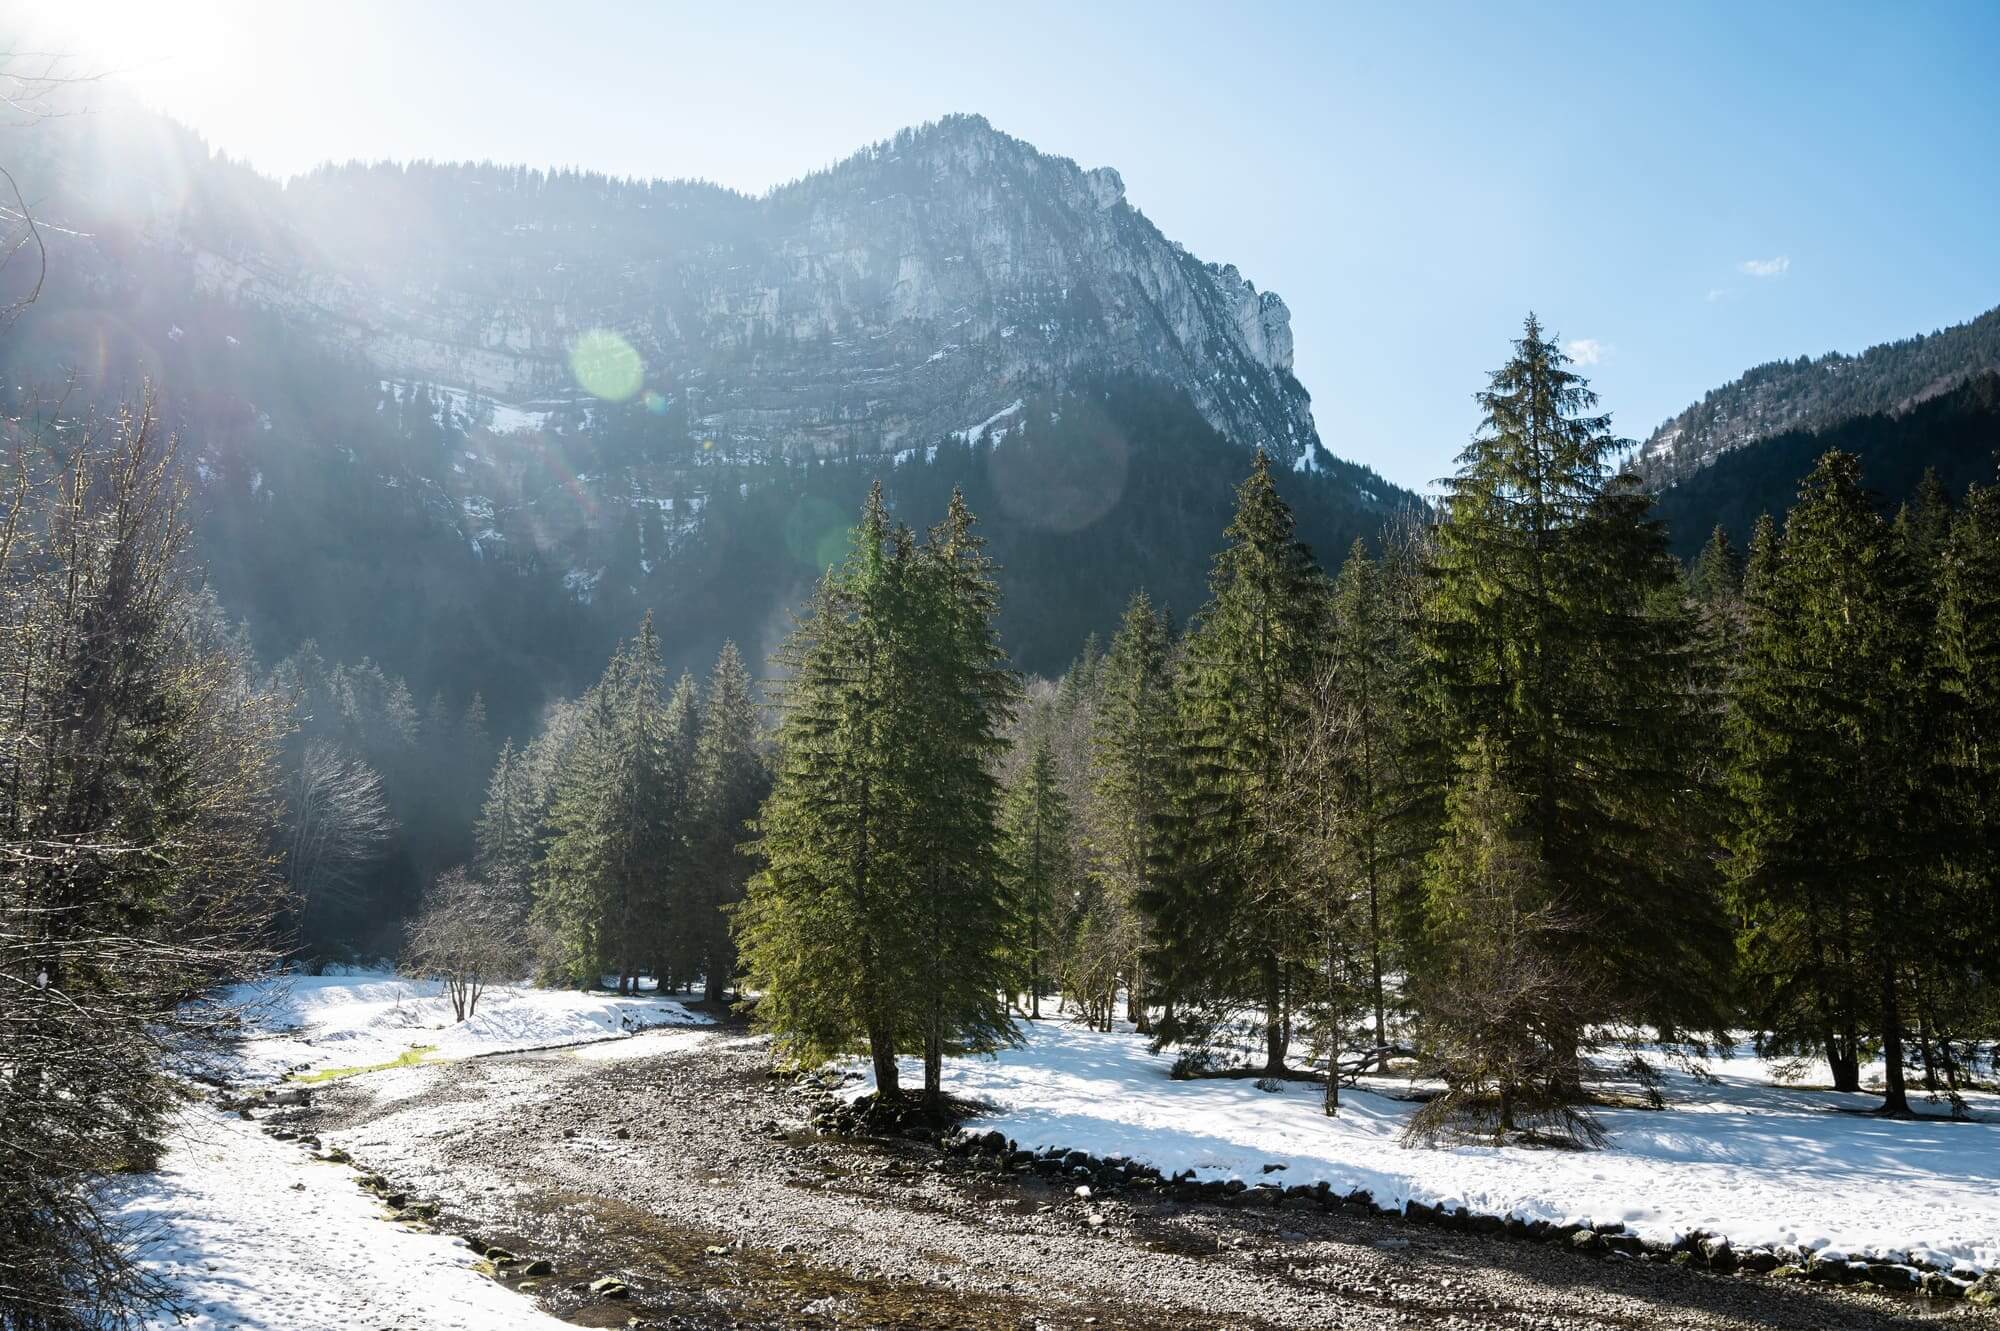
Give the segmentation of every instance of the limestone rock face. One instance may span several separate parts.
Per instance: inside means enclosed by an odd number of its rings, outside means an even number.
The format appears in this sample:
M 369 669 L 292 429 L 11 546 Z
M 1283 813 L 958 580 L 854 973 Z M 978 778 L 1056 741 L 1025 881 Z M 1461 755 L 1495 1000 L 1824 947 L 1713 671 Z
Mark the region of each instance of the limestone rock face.
M 77 264 L 114 283 L 141 280 L 204 300 L 278 315 L 301 336 L 365 358 L 386 379 L 454 386 L 515 407 L 582 397 L 569 353 L 589 330 L 611 330 L 639 355 L 642 391 L 685 409 L 692 428 L 739 456 L 894 450 L 977 425 L 1035 388 L 1060 389 L 1093 377 L 1140 374 L 1183 388 L 1208 420 L 1234 441 L 1294 463 L 1318 444 L 1308 395 L 1294 377 L 1290 314 L 1281 298 L 1171 242 L 1127 200 L 1119 173 L 1044 154 L 975 117 L 952 117 L 864 149 L 842 162 L 754 198 L 698 182 L 627 181 L 488 165 L 331 167 L 280 186 L 211 156 L 187 135 L 151 133 L 142 152 L 115 144 L 117 114 L 57 134 L 34 182 L 84 224 Z

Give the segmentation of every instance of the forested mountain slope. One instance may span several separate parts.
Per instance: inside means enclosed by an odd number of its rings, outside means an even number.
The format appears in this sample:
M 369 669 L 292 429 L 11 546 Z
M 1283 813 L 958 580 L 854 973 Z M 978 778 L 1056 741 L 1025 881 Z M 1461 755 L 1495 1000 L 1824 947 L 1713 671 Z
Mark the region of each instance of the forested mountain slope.
M 1821 454 L 1833 448 L 1858 455 L 1866 483 L 1889 512 L 1912 495 L 1926 471 L 1932 469 L 1954 497 L 1975 482 L 1993 484 L 2000 455 L 2000 375 L 1988 372 L 1900 413 L 1874 412 L 1822 428 L 1790 430 L 1730 452 L 1659 492 L 1656 513 L 1667 523 L 1675 553 L 1691 560 L 1716 525 L 1725 528 L 1738 550 L 1744 548 L 1756 519 L 1766 512 L 1782 518 L 1796 500 L 1800 484 Z
M 1641 446 L 1634 463 L 1644 480 L 1657 487 L 1674 484 L 1744 447 L 1791 432 L 1827 428 L 1859 416 L 1905 411 L 1984 372 L 2000 371 L 2000 308 L 1954 327 L 1872 347 L 1858 355 L 1834 354 L 1762 364 L 1663 423 Z

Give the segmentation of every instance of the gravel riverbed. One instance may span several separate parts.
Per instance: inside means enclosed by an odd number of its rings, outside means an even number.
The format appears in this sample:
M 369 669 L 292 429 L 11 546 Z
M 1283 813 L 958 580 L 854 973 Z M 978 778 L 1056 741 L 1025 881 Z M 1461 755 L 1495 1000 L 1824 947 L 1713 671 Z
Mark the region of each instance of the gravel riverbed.
M 436 1204 L 436 1226 L 519 1256 L 494 1274 L 578 1325 L 674 1328 L 935 1328 L 946 1331 L 1184 1328 L 1796 1328 L 1800 1331 L 1954 1325 L 2000 1327 L 2000 1317 L 1962 1304 L 1616 1260 L 1364 1214 L 1232 1208 L 1137 1194 L 1080 1198 L 1073 1187 L 1029 1177 L 983 1173 L 922 1143 L 823 1137 L 806 1126 L 814 1102 L 770 1071 L 767 1047 L 735 1026 L 644 1035 L 618 1043 L 394 1069 L 327 1085 L 284 1118 L 342 1149 L 411 1201 Z M 525 1275 L 538 1258 L 554 1271 Z

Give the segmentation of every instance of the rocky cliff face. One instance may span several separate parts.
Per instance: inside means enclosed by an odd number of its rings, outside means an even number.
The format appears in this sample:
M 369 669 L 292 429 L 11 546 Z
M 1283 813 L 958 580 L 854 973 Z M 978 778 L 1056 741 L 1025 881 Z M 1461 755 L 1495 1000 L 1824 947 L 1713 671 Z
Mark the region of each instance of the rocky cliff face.
M 1318 445 L 1308 395 L 1293 376 L 1289 313 L 1281 299 L 1170 241 L 1127 201 L 1118 173 L 1043 154 L 974 117 L 954 117 L 863 150 L 840 164 L 754 199 L 693 182 L 634 182 L 488 166 L 333 167 L 280 188 L 210 159 L 182 136 L 155 133 L 151 153 L 105 147 L 112 121 L 83 126 L 47 169 L 48 198 L 85 221 L 79 264 L 184 286 L 199 301 L 278 314 L 301 335 L 362 356 L 386 379 L 448 385 L 516 406 L 631 395 L 685 412 L 690 432 L 738 456 L 889 452 L 978 426 L 1035 388 L 1057 390 L 1083 378 L 1141 374 L 1180 388 L 1224 435 L 1296 464 Z M 614 357 L 612 382 L 581 383 L 571 356 L 583 339 Z

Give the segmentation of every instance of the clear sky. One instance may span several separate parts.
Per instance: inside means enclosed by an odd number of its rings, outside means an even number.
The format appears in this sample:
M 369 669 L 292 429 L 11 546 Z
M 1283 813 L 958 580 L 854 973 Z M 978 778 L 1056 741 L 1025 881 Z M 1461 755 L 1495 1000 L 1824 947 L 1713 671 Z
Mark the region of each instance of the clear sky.
M 2000 303 L 2000 0 L 1964 4 L 1222 5 L 1125 4 L 602 4 L 592 0 L 306 4 L 280 0 L 25 0 L 52 24 L 224 150 L 282 176 L 329 158 L 494 159 L 650 176 L 695 176 L 758 192 L 907 126 L 961 110 L 1086 166 L 1116 166 L 1133 201 L 1171 237 L 1282 295 L 1292 309 L 1298 367 L 1328 447 L 1416 487 L 1443 473 L 1476 422 L 1470 399 L 1531 307 L 1575 346 L 1623 434 L 1635 436 L 1756 362 L 1863 346 L 1958 322 Z

